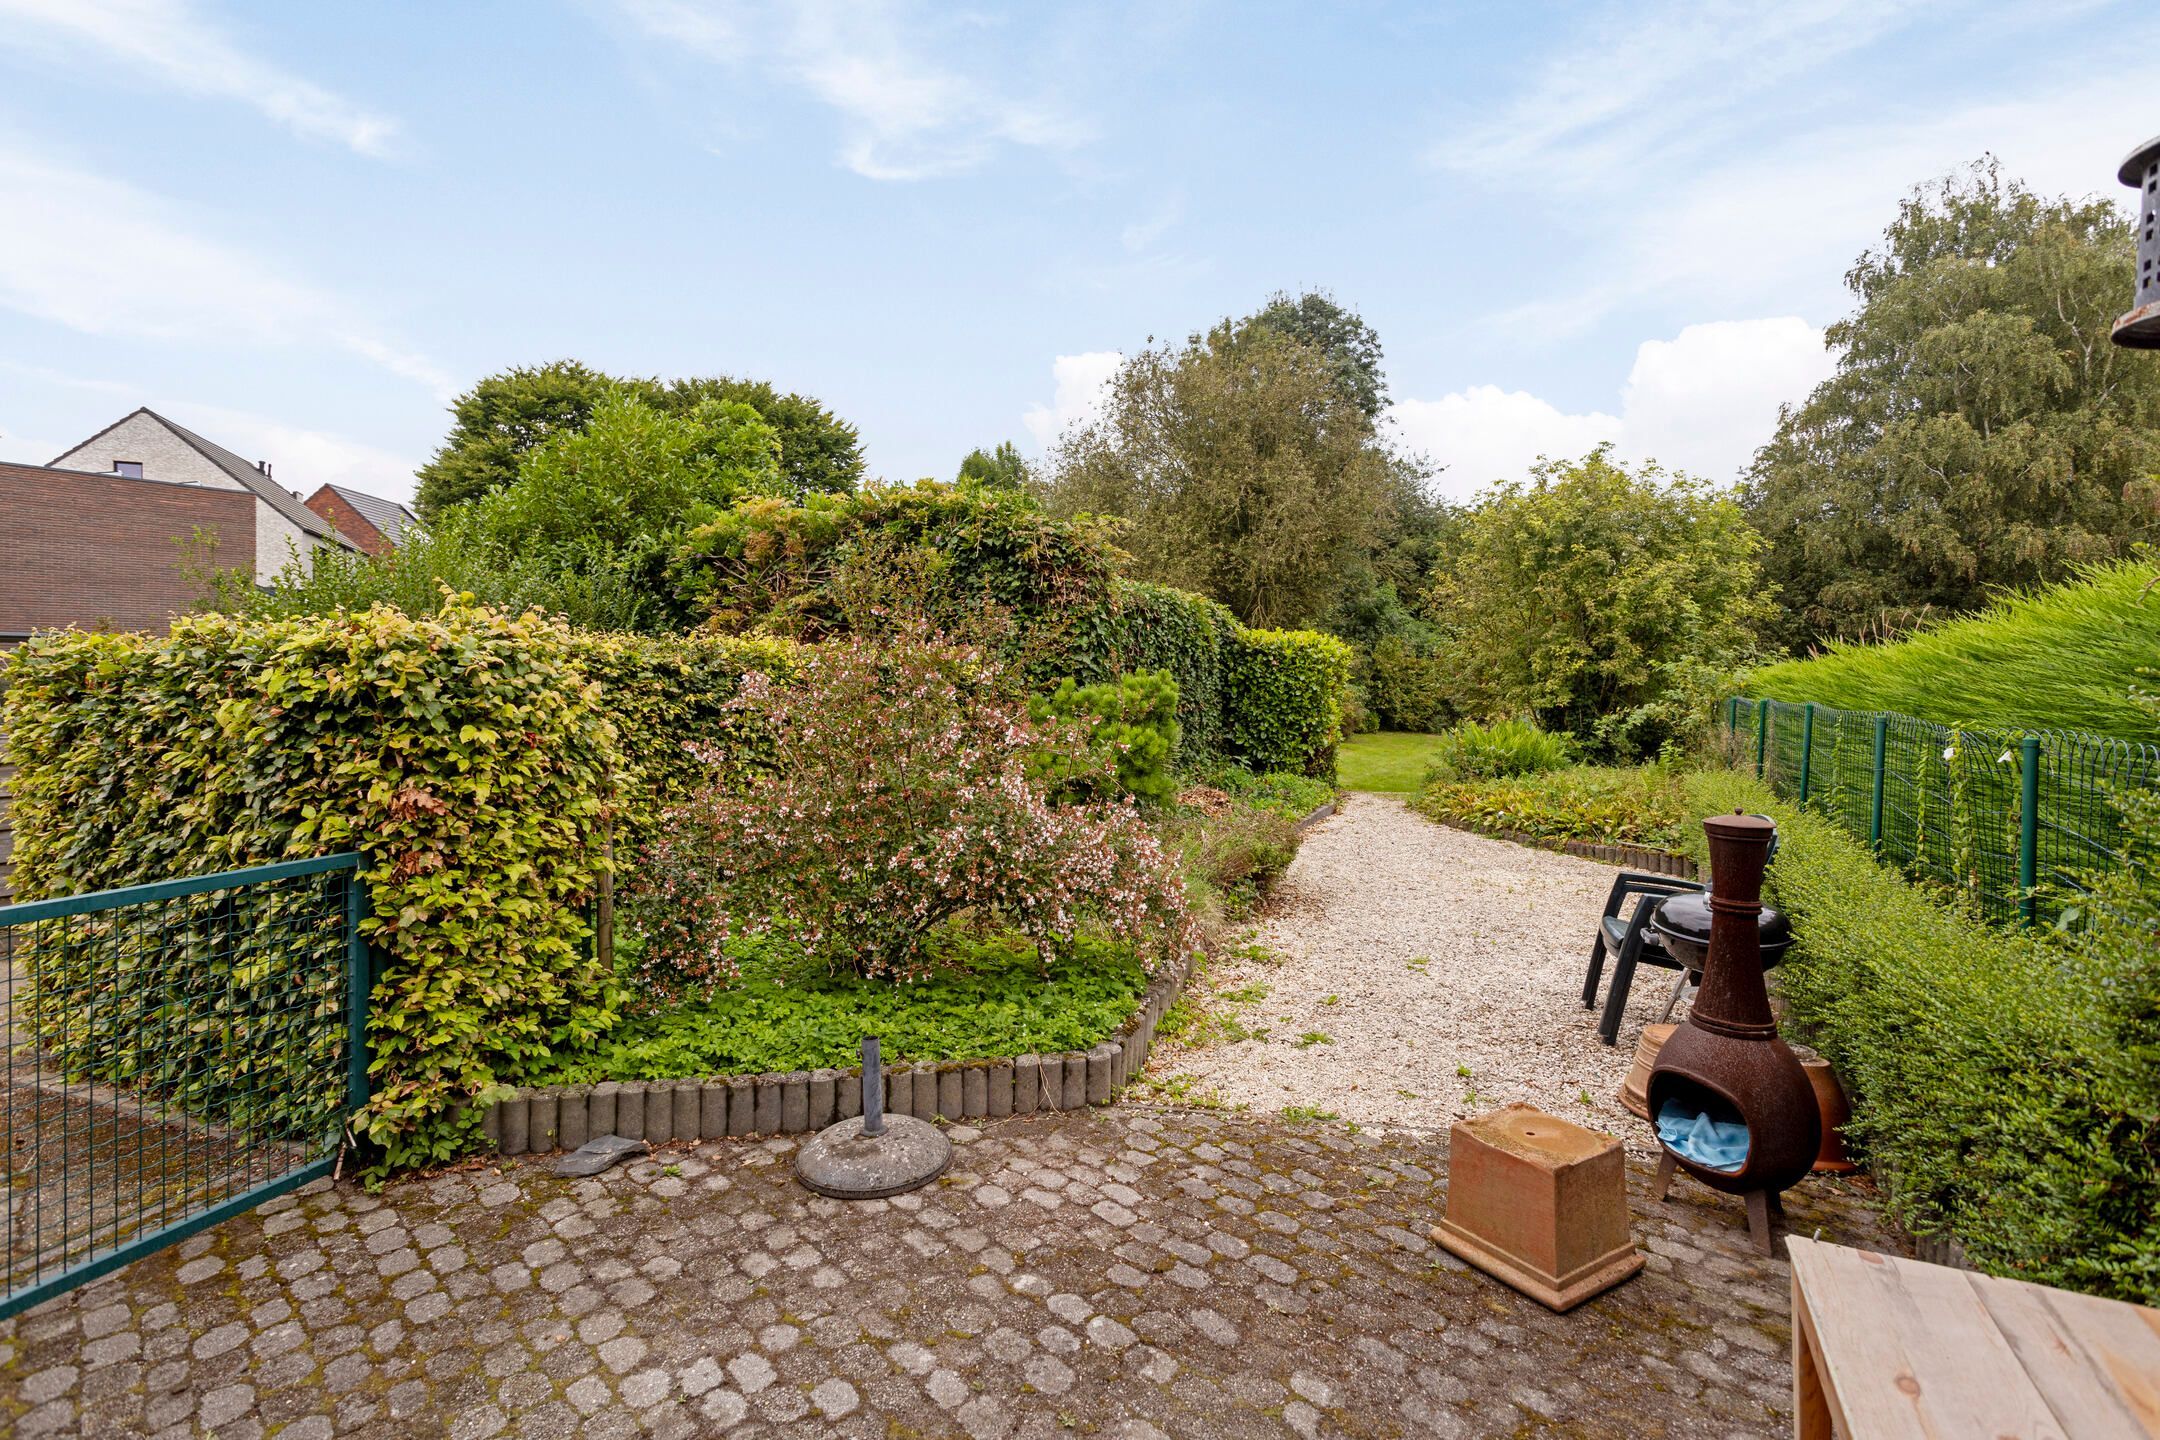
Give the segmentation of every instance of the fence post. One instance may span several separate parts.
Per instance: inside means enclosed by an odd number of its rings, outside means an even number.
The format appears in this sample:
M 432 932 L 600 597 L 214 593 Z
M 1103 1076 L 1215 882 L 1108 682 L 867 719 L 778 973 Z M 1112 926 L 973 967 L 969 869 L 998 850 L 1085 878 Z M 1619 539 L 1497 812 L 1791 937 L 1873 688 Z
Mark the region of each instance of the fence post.
M 1879 852 L 1882 838 L 1885 791 L 1887 715 L 1878 713 L 1874 725 L 1872 765 L 1872 813 L 1870 835 L 1870 850 Z
M 1757 710 L 1757 727 L 1758 749 L 1756 760 L 1756 776 L 1759 782 L 1764 778 L 1765 770 L 1768 724 L 1771 702 L 1766 698 L 1758 701 Z
M 2040 743 L 2039 736 L 2027 735 L 2022 742 L 2022 755 L 2019 878 L 2021 892 L 2020 911 L 2023 923 L 2029 927 L 2036 917 L 2037 904 L 2034 892 L 2037 882 L 2038 798 Z
M 347 876 L 346 899 L 348 1046 L 347 1084 L 349 1113 L 365 1107 L 369 1096 L 368 1071 L 369 1057 L 366 1031 L 373 975 L 371 948 L 361 932 L 361 924 L 370 914 L 369 894 L 357 860 Z
M 1804 808 L 1809 795 L 1812 742 L 1815 712 L 1815 702 L 1807 702 L 1804 710 L 1802 751 L 1797 803 Z

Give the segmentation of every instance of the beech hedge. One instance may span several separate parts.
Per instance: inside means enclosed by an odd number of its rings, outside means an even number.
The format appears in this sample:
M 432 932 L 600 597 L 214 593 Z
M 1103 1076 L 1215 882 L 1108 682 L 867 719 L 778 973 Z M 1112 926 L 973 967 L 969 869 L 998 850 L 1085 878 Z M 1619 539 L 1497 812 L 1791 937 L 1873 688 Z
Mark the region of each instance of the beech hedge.
M 545 1059 L 556 1047 L 588 1042 L 611 1024 L 609 969 L 593 957 L 582 913 L 605 863 L 597 843 L 604 789 L 625 763 L 595 684 L 578 666 L 572 632 L 532 615 L 513 619 L 453 598 L 438 615 L 417 619 L 391 609 L 264 622 L 212 615 L 179 618 L 167 637 L 58 631 L 37 636 L 11 656 L 3 714 L 16 775 L 17 886 L 26 898 L 69 894 L 357 848 L 375 912 L 365 928 L 382 961 L 370 1006 L 372 1101 L 355 1128 L 377 1148 L 372 1173 L 447 1160 L 475 1142 L 478 1115 L 466 1102 Z M 233 987 L 207 972 L 164 1033 L 164 1047 L 201 1053 L 156 1057 L 167 1069 L 215 1071 L 217 1033 L 281 986 L 304 991 L 313 980 L 273 970 Z M 135 1081 L 135 1047 L 117 1035 L 80 1048 L 103 1080 Z
M 712 775 L 713 766 L 691 746 L 740 773 L 770 757 L 775 738 L 730 706 L 746 673 L 762 673 L 784 681 L 798 674 L 802 647 L 785 639 L 730 636 L 705 632 L 668 636 L 573 631 L 569 647 L 576 667 L 598 686 L 597 702 L 616 728 L 623 766 L 606 787 L 617 853 L 626 856 L 653 835 L 662 810 L 688 799 L 699 783 Z
M 1336 749 L 1342 734 L 1343 700 L 1348 691 L 1353 654 L 1348 644 L 1333 636 L 1307 631 L 1241 630 L 1223 650 L 1225 738 L 1230 752 L 1254 771 L 1278 770 L 1317 775 L 1332 774 Z

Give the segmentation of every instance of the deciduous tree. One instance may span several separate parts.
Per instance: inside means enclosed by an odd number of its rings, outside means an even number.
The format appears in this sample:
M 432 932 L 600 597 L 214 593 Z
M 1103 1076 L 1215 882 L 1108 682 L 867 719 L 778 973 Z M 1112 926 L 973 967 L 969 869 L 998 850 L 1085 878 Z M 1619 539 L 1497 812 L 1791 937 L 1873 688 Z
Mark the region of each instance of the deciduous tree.
M 1757 457 L 1747 489 L 1751 515 L 1772 546 L 1765 563 L 1791 611 L 1779 637 L 1789 644 L 1905 627 L 1928 613 L 1974 609 L 1995 588 L 2061 579 L 2077 562 L 2117 556 L 2153 530 L 2160 467 L 2160 364 L 2110 345 L 2108 330 L 2133 289 L 2134 237 L 2122 212 L 2105 200 L 2042 199 L 1985 161 L 1913 192 L 1877 248 L 1862 255 L 1846 278 L 1859 309 L 1827 332 L 1840 357 L 1836 374 L 1783 418 L 1774 439 Z
M 1758 632 L 1774 612 L 1760 585 L 1760 542 L 1736 500 L 1700 481 L 1646 464 L 1629 472 L 1601 446 L 1579 461 L 1539 463 L 1527 482 L 1504 482 L 1469 511 L 1431 590 L 1431 607 L 1453 678 L 1455 709 L 1474 717 L 1533 716 L 1548 730 L 1573 734 L 1594 754 L 1623 758 L 1649 753 L 1706 718 L 1715 686 L 1752 654 Z
M 1224 322 L 1206 334 L 1140 351 L 1115 376 L 1103 415 L 1065 435 L 1054 452 L 1045 494 L 1054 512 L 1116 514 L 1133 522 L 1124 542 L 1134 557 L 1134 574 L 1215 597 L 1254 627 L 1310 624 L 1337 602 L 1347 574 L 1366 559 L 1394 499 L 1393 458 L 1379 443 L 1371 420 L 1342 384 L 1327 353 L 1270 325 Z
M 731 401 L 751 406 L 778 437 L 781 471 L 797 492 L 844 492 L 853 489 L 864 473 L 857 431 L 813 398 L 778 391 L 770 382 L 723 377 L 660 380 L 610 376 L 572 359 L 512 368 L 483 379 L 452 405 L 453 427 L 435 456 L 418 470 L 417 508 L 428 518 L 506 486 L 516 478 L 522 456 L 557 434 L 583 428 L 603 398 L 624 393 L 668 413 L 687 414 L 706 402 Z

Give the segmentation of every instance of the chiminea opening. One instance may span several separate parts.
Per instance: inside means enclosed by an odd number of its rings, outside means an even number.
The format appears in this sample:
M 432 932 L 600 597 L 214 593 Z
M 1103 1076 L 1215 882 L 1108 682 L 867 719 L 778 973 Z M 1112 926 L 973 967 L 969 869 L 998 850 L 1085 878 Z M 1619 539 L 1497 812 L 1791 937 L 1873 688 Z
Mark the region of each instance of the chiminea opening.
M 1676 1080 L 1668 1084 L 1655 1120 L 1661 1146 L 1696 1166 L 1726 1174 L 1743 1172 L 1750 1147 L 1749 1129 L 1738 1105 L 1726 1096 L 1695 1082 Z

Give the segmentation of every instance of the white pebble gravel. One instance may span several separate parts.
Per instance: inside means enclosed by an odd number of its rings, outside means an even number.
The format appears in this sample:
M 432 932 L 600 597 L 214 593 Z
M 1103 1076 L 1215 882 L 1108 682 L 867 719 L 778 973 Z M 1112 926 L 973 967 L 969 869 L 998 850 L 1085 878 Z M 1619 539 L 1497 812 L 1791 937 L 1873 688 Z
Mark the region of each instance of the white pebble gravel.
M 1642 1025 L 1662 1009 L 1674 972 L 1645 966 L 1638 971 L 1617 1047 L 1603 1046 L 1579 997 L 1588 955 L 1616 868 L 1436 825 L 1395 797 L 1353 793 L 1340 812 L 1309 832 L 1253 939 L 1281 962 L 1229 957 L 1216 961 L 1207 983 L 1218 994 L 1257 983 L 1269 987 L 1264 999 L 1230 1008 L 1247 1028 L 1266 1028 L 1265 1038 L 1196 1049 L 1161 1047 L 1151 1077 L 1191 1076 L 1191 1091 L 1264 1115 L 1306 1106 L 1364 1125 L 1438 1127 L 1516 1100 L 1622 1138 L 1636 1155 L 1657 1154 L 1652 1130 L 1617 1101 Z

